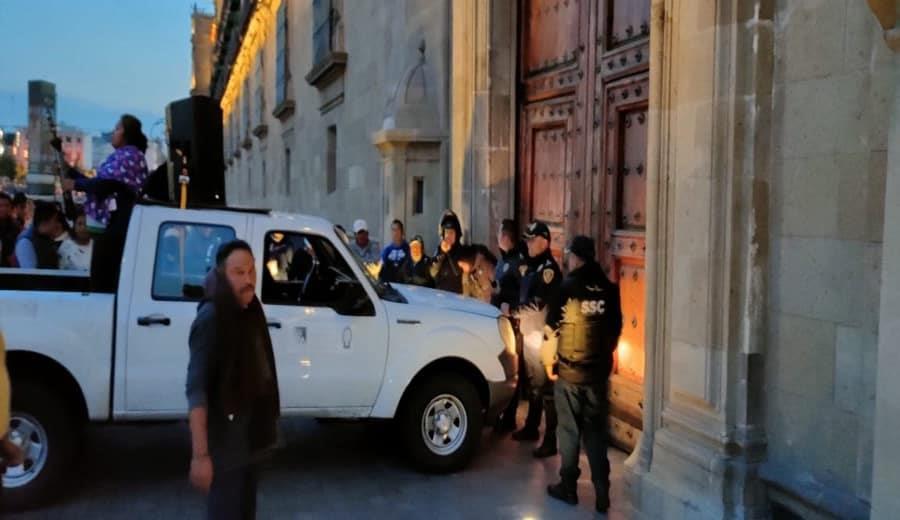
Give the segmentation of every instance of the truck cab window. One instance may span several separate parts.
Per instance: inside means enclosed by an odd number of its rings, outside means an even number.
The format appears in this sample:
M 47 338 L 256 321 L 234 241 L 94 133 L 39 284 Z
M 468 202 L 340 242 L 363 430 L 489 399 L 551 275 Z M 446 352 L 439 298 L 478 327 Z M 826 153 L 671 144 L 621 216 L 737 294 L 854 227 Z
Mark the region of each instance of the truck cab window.
M 333 244 L 323 237 L 283 231 L 273 231 L 266 234 L 264 248 L 265 255 L 263 267 L 262 296 L 263 303 L 273 305 L 294 305 L 328 307 L 343 315 L 374 315 L 374 307 L 360 282 Z
M 222 244 L 235 239 L 235 231 L 231 227 L 193 223 L 165 222 L 160 227 L 158 233 L 152 291 L 153 298 L 157 300 L 199 300 L 203 295 L 202 289 L 204 280 L 209 270 L 214 267 L 216 253 Z

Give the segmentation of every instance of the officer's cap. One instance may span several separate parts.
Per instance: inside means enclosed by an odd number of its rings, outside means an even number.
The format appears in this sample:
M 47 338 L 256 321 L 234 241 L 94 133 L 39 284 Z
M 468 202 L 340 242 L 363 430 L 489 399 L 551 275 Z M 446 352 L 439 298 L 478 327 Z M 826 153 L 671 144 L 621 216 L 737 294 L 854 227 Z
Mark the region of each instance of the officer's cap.
M 528 227 L 523 235 L 524 240 L 529 240 L 536 237 L 542 237 L 549 241 L 551 240 L 550 232 L 548 227 L 545 223 L 538 221 L 533 221 Z

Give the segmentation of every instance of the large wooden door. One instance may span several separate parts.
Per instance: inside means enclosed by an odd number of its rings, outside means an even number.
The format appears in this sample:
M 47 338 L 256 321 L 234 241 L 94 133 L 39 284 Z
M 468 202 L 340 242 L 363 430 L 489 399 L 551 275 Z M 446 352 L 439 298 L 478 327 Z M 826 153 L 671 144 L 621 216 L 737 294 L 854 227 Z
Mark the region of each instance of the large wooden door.
M 641 427 L 644 356 L 644 255 L 645 251 L 647 114 L 649 87 L 649 22 L 650 0 L 521 0 L 519 128 L 519 220 L 545 220 L 552 230 L 554 253 L 559 256 L 567 239 L 580 232 L 596 238 L 599 259 L 611 279 L 619 284 L 625 321 L 610 388 L 612 437 L 618 445 L 632 449 Z
M 522 25 L 520 44 L 519 179 L 519 218 L 523 225 L 533 220 L 543 220 L 551 229 L 553 254 L 560 260 L 567 237 L 583 227 L 586 216 L 581 206 L 584 202 L 571 193 L 582 193 L 586 187 L 585 162 L 586 77 L 585 70 L 589 3 L 583 0 L 523 0 L 521 5 Z

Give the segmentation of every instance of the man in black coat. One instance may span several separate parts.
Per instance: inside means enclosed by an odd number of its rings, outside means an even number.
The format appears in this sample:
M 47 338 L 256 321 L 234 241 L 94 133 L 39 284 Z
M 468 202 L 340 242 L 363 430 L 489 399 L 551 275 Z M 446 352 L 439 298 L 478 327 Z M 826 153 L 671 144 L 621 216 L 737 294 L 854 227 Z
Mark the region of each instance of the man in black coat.
M 440 224 L 441 241 L 433 257 L 430 272 L 431 276 L 434 281 L 436 289 L 462 294 L 463 290 L 463 272 L 458 264 L 462 235 L 461 224 L 454 212 L 448 210 L 443 215 Z
M 216 267 L 207 278 L 206 297 L 200 304 L 189 337 L 190 355 L 186 385 L 192 445 L 190 479 L 193 485 L 207 494 L 208 519 L 246 519 L 255 517 L 257 486 L 257 465 L 273 451 L 278 441 L 277 425 L 280 412 L 277 378 L 270 336 L 261 304 L 255 295 L 256 278 L 255 261 L 250 246 L 244 241 L 232 241 L 222 246 L 216 256 Z
M 542 356 L 548 379 L 555 380 L 555 403 L 559 420 L 558 431 L 559 449 L 561 457 L 560 483 L 548 487 L 548 493 L 553 497 L 571 504 L 577 504 L 576 484 L 580 473 L 578 465 L 580 446 L 582 440 L 586 450 L 596 494 L 596 510 L 604 514 L 609 508 L 609 465 L 606 440 L 608 417 L 607 384 L 613 365 L 613 355 L 622 329 L 622 317 L 618 287 L 608 280 L 601 267 L 594 259 L 595 249 L 593 240 L 585 236 L 576 236 L 566 251 L 569 274 L 562 283 L 559 298 L 548 314 Z

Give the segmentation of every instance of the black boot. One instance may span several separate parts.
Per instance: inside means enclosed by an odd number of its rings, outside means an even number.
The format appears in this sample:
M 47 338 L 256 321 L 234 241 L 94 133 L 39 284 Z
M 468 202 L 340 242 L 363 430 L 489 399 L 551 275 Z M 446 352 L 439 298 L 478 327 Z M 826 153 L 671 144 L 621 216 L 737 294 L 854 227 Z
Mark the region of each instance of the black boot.
M 530 427 L 527 425 L 520 430 L 513 433 L 512 438 L 517 441 L 524 442 L 531 441 L 535 441 L 540 438 L 540 434 L 537 428 Z
M 562 481 L 558 483 L 547 487 L 547 491 L 550 496 L 571 505 L 577 505 L 578 501 L 575 483 L 567 483 Z
M 540 459 L 551 457 L 557 455 L 558 451 L 557 448 L 556 435 L 545 435 L 542 444 L 532 452 L 534 457 Z
M 546 459 L 547 457 L 551 457 L 557 454 L 555 442 L 551 444 L 546 442 L 544 442 L 535 450 L 530 453 L 537 459 Z
M 605 483 L 595 487 L 596 500 L 595 505 L 597 512 L 605 514 L 608 510 L 610 506 L 609 491 L 609 484 L 608 481 Z
M 495 432 L 500 433 L 506 433 L 511 432 L 516 430 L 515 416 L 513 416 L 508 419 L 505 414 L 496 424 L 494 428 Z
M 597 513 L 606 514 L 610 506 L 610 503 L 608 495 L 604 495 L 602 496 L 598 495 L 596 499 L 595 505 Z

